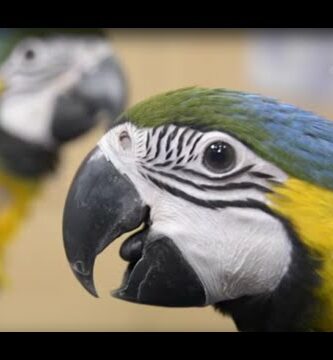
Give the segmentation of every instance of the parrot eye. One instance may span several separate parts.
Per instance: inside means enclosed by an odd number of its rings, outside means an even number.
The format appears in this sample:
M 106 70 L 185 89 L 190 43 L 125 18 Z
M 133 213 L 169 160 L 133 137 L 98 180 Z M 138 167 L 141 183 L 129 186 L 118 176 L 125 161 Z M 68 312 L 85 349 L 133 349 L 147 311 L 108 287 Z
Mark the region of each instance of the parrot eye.
M 36 59 L 41 57 L 45 51 L 45 47 L 43 42 L 37 38 L 28 38 L 30 39 L 23 40 L 15 49 L 13 54 L 13 58 L 19 68 L 20 72 L 22 69 L 22 67 L 27 65 L 27 71 L 31 66 L 35 66 Z M 38 61 L 39 63 L 39 58 Z
M 206 168 L 211 171 L 220 173 L 225 172 L 229 170 L 233 167 L 235 163 L 236 157 L 235 151 L 233 147 L 227 143 L 222 141 L 216 141 L 218 142 L 211 143 L 206 149 L 204 153 L 203 159 L 203 163 Z
M 26 60 L 32 60 L 34 59 L 36 55 L 34 50 L 30 49 L 29 49 L 25 52 L 24 56 Z

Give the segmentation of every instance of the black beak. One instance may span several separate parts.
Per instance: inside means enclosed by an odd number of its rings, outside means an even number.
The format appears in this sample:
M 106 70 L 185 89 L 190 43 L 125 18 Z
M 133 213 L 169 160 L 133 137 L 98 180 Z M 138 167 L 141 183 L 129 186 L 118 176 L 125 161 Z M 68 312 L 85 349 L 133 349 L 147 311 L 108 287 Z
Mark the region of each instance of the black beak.
M 53 116 L 52 127 L 52 133 L 56 141 L 61 144 L 72 140 L 82 135 L 92 129 L 97 123 L 99 118 L 97 115 L 102 112 L 106 113 L 111 123 L 106 126 L 108 130 L 112 124 L 124 109 L 127 101 L 127 82 L 123 71 L 118 60 L 114 57 L 108 57 L 84 75 L 76 85 L 65 93 L 58 97 Z
M 79 170 L 70 189 L 65 207 L 63 225 L 64 244 L 68 260 L 75 275 L 84 288 L 93 295 L 97 296 L 93 278 L 93 270 L 96 256 L 112 242 L 121 235 L 137 228 L 144 222 L 144 228 L 127 239 L 122 245 L 120 252 L 121 257 L 129 263 L 121 288 L 113 292 L 113 296 L 124 300 L 144 304 L 174 307 L 205 306 L 207 299 L 205 289 L 197 274 L 171 239 L 163 235 L 150 230 L 149 209 L 141 199 L 133 183 L 125 176 L 120 173 L 110 161 L 108 162 L 100 149 L 96 148 L 88 156 Z
M 120 235 L 136 228 L 143 222 L 148 211 L 130 180 L 121 174 L 105 157 L 99 148 L 95 148 L 88 156 L 81 166 L 72 184 L 66 201 L 63 222 L 63 233 L 65 250 L 72 269 L 79 282 L 93 295 L 97 297 L 93 276 L 93 270 L 96 256 Z

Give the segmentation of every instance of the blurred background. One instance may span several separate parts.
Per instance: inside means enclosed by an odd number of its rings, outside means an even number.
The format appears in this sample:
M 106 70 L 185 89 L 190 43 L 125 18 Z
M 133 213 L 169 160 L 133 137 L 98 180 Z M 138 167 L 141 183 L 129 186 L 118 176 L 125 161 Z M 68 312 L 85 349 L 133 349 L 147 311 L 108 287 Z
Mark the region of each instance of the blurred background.
M 212 308 L 170 309 L 131 304 L 110 298 L 110 290 L 118 287 L 126 264 L 118 257 L 119 240 L 98 258 L 95 273 L 96 284 L 101 298 L 95 299 L 83 290 L 72 274 L 65 257 L 63 248 L 61 227 L 63 206 L 70 183 L 82 159 L 104 133 L 101 127 L 69 145 L 62 153 L 62 165 L 56 175 L 44 184 L 42 194 L 34 201 L 30 215 L 11 244 L 7 258 L 7 271 L 10 277 L 8 288 L 0 296 L 0 331 L 216 331 L 236 331 L 232 320 L 218 316 Z M 315 31 L 193 30 L 163 30 L 113 29 L 110 33 L 110 40 L 124 65 L 130 85 L 130 105 L 157 93 L 177 88 L 195 85 L 209 87 L 221 87 L 265 94 L 316 112 L 329 118 L 333 118 L 333 107 L 331 103 L 333 92 L 333 33 Z

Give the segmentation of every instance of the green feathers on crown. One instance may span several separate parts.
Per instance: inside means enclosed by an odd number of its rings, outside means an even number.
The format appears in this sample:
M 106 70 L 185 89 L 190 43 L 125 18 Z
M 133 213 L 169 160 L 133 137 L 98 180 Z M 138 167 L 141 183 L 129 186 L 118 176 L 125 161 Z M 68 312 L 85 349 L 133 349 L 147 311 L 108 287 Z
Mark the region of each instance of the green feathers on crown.
M 92 35 L 106 37 L 107 33 L 105 29 L 99 28 L 15 28 L 17 29 L 12 28 L 8 29 L 0 29 L 0 63 L 6 60 L 6 59 L 10 53 L 19 42 L 25 38 L 34 37 L 44 37 L 56 35 Z
M 127 112 L 127 116 L 135 123 L 141 126 L 151 127 L 171 123 L 183 125 L 192 125 L 212 130 L 217 129 L 228 131 L 232 131 L 235 135 L 245 133 L 252 134 L 255 129 L 259 138 L 267 138 L 268 134 L 262 129 L 258 132 L 258 124 L 256 118 L 259 122 L 261 116 L 260 112 L 254 112 L 249 106 L 247 99 L 251 95 L 245 93 L 223 89 L 208 89 L 196 87 L 190 87 L 168 92 L 152 97 L 134 106 Z M 274 100 L 254 95 L 252 95 L 268 102 L 276 104 Z M 242 121 L 238 122 L 236 118 L 251 118 L 252 121 Z

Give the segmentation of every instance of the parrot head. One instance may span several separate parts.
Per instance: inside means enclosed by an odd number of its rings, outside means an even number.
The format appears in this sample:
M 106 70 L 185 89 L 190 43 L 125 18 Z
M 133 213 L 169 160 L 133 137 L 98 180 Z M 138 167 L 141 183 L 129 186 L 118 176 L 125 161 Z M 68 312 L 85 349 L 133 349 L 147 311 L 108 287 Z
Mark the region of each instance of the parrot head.
M 258 95 L 220 89 L 187 88 L 159 95 L 140 103 L 121 115 L 81 165 L 70 189 L 64 211 L 63 228 L 64 244 L 68 260 L 75 275 L 86 290 L 97 297 L 93 276 L 94 264 L 97 256 L 118 237 L 130 231 L 134 231 L 121 246 L 120 255 L 128 264 L 121 287 L 112 294 L 117 298 L 141 304 L 175 307 L 212 306 L 232 316 L 240 330 L 276 330 L 315 329 L 324 316 L 332 328 L 332 306 L 324 293 L 332 290 L 327 280 L 333 269 L 331 260 L 325 258 L 333 248 L 332 235 L 324 236 L 332 213 L 333 123 L 299 108 Z
M 0 34 L 2 38 L 0 49 L 2 63 L 0 69 L 0 162 L 10 171 L 17 175 L 28 177 L 43 175 L 55 166 L 60 146 L 84 134 L 97 124 L 101 111 L 112 119 L 122 112 L 126 101 L 126 83 L 123 71 L 103 29 L 3 29 Z

